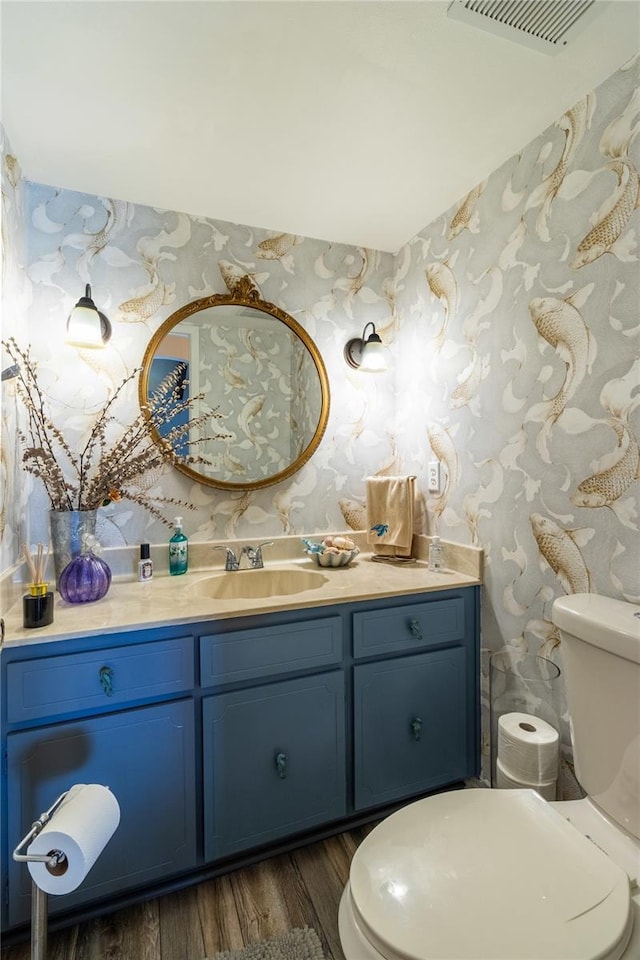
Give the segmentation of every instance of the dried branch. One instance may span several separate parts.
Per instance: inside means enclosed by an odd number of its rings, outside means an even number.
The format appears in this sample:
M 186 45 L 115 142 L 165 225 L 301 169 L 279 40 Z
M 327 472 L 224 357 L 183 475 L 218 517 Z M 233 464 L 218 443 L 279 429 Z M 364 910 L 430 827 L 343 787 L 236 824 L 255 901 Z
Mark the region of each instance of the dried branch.
M 45 396 L 38 383 L 36 362 L 32 360 L 29 346 L 23 349 L 11 338 L 2 343 L 11 359 L 18 365 L 17 391 L 27 413 L 25 430 L 17 430 L 22 449 L 22 467 L 42 482 L 54 510 L 90 510 L 125 498 L 140 505 L 162 522 L 168 523 L 160 509 L 161 504 L 195 509 L 191 503 L 175 498 L 152 495 L 148 478 L 156 482 L 159 474 L 166 466 L 209 462 L 206 456 L 192 449 L 213 440 L 226 440 L 229 435 L 212 431 L 221 416 L 216 410 L 188 417 L 186 423 L 171 424 L 185 410 L 190 414 L 203 399 L 201 394 L 185 400 L 183 396 L 185 381 L 180 371 L 174 371 L 166 376 L 132 422 L 122 428 L 115 414 L 115 407 L 124 390 L 139 374 L 139 368 L 127 376 L 111 395 L 96 418 L 83 447 L 78 451 L 73 451 L 49 414 Z M 193 440 L 193 433 L 204 433 Z

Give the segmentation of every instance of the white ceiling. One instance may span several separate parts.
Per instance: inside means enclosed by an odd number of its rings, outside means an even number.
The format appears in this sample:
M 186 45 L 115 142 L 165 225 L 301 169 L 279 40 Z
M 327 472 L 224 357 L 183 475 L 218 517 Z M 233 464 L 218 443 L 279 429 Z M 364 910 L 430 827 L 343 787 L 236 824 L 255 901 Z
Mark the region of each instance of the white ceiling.
M 2 123 L 25 176 L 34 181 L 259 227 L 394 252 L 639 50 L 639 4 L 637 0 L 597 1 L 602 8 L 571 45 L 554 58 L 446 18 L 447 1 L 427 0 L 377 2 L 216 0 L 2 0 Z

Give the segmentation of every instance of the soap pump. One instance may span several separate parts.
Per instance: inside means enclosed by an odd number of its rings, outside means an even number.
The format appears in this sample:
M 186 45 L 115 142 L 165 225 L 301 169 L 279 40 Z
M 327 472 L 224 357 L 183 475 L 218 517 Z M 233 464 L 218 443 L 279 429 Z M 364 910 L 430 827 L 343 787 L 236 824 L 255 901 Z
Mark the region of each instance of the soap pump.
M 175 517 L 174 524 L 175 531 L 169 542 L 169 569 L 170 575 L 180 575 L 186 573 L 188 568 L 188 540 L 183 531 L 182 521 L 182 517 Z

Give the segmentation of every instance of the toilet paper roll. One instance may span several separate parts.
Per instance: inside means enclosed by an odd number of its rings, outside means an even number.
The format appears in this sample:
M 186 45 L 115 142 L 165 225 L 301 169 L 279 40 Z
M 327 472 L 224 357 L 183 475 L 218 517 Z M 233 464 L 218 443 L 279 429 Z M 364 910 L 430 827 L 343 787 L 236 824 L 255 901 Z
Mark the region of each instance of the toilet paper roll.
M 498 740 L 497 755 L 503 766 L 515 779 L 531 783 L 542 783 L 557 779 L 559 752 L 559 736 L 555 728 L 542 719 L 529 714 L 515 712 L 502 715 L 498 721 Z
M 538 783 L 531 783 L 519 780 L 511 775 L 510 771 L 506 770 L 498 759 L 496 762 L 496 787 L 500 789 L 534 789 L 546 800 L 552 801 L 556 799 L 557 791 L 557 780 L 555 779 L 546 782 Z
M 49 821 L 27 848 L 27 854 L 45 854 L 59 849 L 67 858 L 55 867 L 50 867 L 44 862 L 28 862 L 29 871 L 33 880 L 40 889 L 50 894 L 59 895 L 71 892 L 80 885 L 117 828 L 120 818 L 119 806 L 115 797 L 107 787 L 96 784 L 76 784 L 68 791 L 67 795 Z

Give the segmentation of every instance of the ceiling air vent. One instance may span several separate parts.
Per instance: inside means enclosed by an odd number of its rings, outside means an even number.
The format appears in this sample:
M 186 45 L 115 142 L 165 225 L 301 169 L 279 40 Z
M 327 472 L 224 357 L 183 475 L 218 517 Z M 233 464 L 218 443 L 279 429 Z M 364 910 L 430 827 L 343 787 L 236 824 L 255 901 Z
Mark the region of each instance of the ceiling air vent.
M 446 13 L 451 18 L 482 29 L 500 37 L 521 43 L 533 49 L 552 55 L 563 49 L 606 3 L 601 0 L 525 0 L 453 0 Z

